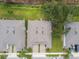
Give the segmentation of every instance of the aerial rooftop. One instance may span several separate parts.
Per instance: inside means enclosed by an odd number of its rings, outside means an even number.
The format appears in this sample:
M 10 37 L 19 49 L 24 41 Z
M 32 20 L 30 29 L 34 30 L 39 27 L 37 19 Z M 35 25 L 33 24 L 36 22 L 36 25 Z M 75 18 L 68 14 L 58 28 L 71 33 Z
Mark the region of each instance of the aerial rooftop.
M 0 51 L 6 51 L 9 46 L 10 45 L 14 45 L 15 46 L 17 51 L 18 51 L 25 47 L 25 28 L 24 30 L 25 26 L 25 22 L 22 20 L 0 20 Z
M 43 44 L 47 47 L 45 48 L 51 48 L 52 47 L 52 43 L 51 30 L 51 22 L 49 21 L 28 21 L 28 28 L 27 35 L 28 33 L 27 38 L 27 47 L 33 48 L 32 47 L 34 46 L 32 45 L 39 44 L 37 45 L 42 44 Z
M 66 46 L 64 47 L 68 48 L 72 46 L 79 45 L 79 22 L 74 22 L 70 23 L 65 26 L 66 28 L 70 28 L 69 32 L 68 32 L 66 36 L 65 34 L 65 44 Z

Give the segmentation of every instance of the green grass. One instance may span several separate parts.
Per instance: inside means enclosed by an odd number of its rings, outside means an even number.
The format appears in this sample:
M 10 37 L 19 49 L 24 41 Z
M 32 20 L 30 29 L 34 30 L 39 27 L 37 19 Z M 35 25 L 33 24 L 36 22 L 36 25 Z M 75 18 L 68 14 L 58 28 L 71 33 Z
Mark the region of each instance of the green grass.
M 7 56 L 5 55 L 0 55 L 0 59 L 6 59 Z
M 74 16 L 71 21 L 75 22 L 79 22 L 79 16 Z
M 53 38 L 52 43 L 52 48 L 47 50 L 47 52 L 62 52 L 63 50 L 63 40 L 60 38 Z
M 0 18 L 11 19 L 24 19 L 28 20 L 26 19 L 34 20 L 38 19 L 43 18 L 43 15 L 41 11 L 40 5 L 38 6 L 39 5 L 33 6 L 34 5 L 29 5 L 15 4 L 7 4 L 4 3 L 0 4 Z

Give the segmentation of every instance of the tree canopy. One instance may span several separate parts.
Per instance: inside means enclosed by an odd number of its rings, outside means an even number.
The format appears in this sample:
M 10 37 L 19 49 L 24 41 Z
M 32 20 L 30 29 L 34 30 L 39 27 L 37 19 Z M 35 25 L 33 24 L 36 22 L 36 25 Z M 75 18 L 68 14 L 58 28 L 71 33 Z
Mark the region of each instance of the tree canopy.
M 56 38 L 58 35 L 59 37 L 61 33 L 62 34 L 64 31 L 64 24 L 68 22 L 70 20 L 68 18 L 70 14 L 70 10 L 69 6 L 64 4 L 61 2 L 60 2 L 57 0 L 58 1 L 53 1 L 45 4 L 42 6 L 42 10 L 44 15 L 46 19 L 52 21 L 53 26 L 53 30 L 54 36 L 56 33 Z

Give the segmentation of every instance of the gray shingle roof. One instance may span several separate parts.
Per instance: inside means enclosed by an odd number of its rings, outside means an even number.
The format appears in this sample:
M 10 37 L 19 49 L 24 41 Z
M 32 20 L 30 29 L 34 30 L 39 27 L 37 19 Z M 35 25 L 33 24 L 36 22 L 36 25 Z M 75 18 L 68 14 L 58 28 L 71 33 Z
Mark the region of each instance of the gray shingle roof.
M 74 47 L 75 44 L 79 44 L 79 22 L 73 22 L 71 23 L 66 25 L 65 27 L 68 28 L 70 27 L 71 28 L 69 32 L 68 32 L 66 36 L 65 34 L 65 38 L 66 48 L 71 47 L 72 44 Z
M 0 20 L 0 51 L 6 51 L 7 47 L 8 44 L 13 45 L 15 45 L 16 49 L 16 50 L 20 50 L 25 47 L 25 32 L 24 28 L 25 26 L 25 22 L 22 20 Z
M 27 47 L 31 47 L 31 49 L 33 45 L 38 44 L 42 44 L 46 45 L 47 48 L 51 48 L 52 47 L 52 43 L 51 30 L 51 22 L 47 21 L 29 21 L 28 23 L 28 27 L 27 40 Z

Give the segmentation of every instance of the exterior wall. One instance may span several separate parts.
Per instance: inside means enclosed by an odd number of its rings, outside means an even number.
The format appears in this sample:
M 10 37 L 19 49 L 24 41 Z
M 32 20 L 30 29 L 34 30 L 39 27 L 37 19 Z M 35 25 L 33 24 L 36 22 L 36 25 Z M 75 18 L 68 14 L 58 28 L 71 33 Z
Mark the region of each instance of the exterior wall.
M 41 4 L 46 2 L 46 0 L 3 0 L 6 2 L 18 3 L 22 3 L 31 4 Z
M 5 2 L 11 2 L 16 3 L 20 3 L 33 4 L 41 4 L 47 2 L 45 1 L 50 1 L 48 0 L 4 0 L 4 3 Z M 79 0 L 63 0 L 63 3 L 68 4 L 72 4 L 70 5 L 75 4 L 79 4 Z M 3 1 L 3 0 L 0 0 L 2 1 Z
M 64 3 L 69 4 L 79 4 L 79 0 L 64 0 Z
M 0 0 L 0 2 L 2 1 L 4 0 Z

